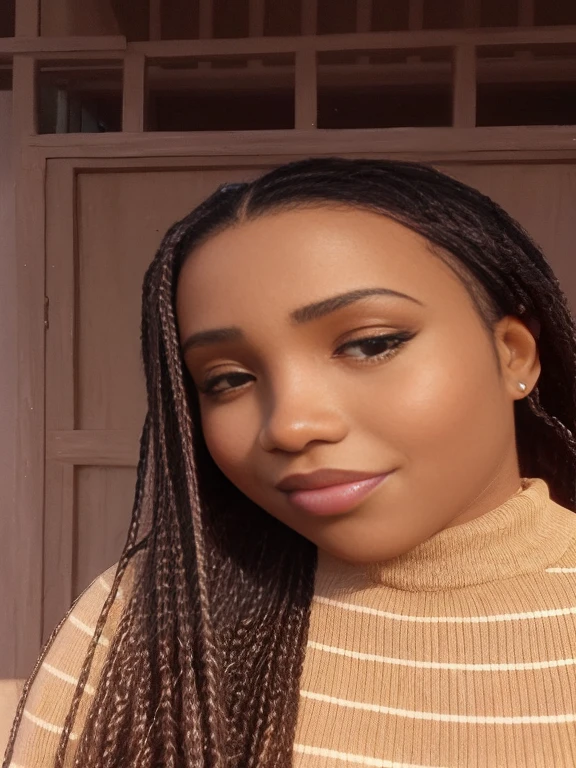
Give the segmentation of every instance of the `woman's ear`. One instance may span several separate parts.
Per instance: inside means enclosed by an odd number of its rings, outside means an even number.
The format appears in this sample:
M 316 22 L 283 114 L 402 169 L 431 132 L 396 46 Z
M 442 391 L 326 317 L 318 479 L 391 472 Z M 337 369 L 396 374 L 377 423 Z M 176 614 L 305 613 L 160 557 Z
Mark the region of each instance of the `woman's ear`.
M 495 341 L 503 379 L 513 400 L 525 398 L 533 389 L 536 385 L 541 369 L 537 342 L 532 332 L 522 320 L 515 316 L 509 315 L 501 319 L 495 326 Z

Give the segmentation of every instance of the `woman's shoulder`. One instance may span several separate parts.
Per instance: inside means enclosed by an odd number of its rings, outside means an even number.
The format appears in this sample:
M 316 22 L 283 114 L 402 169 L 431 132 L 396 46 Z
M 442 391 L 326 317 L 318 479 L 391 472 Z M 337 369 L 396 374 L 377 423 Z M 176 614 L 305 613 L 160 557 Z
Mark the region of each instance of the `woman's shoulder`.
M 52 766 L 68 710 L 71 704 L 85 657 L 106 599 L 110 592 L 118 566 L 117 562 L 96 578 L 77 599 L 59 627 L 49 646 L 42 662 L 38 664 L 32 683 L 26 696 L 12 756 L 12 762 L 21 768 L 42 768 Z M 70 739 L 76 741 L 86 716 L 115 631 L 118 625 L 126 599 L 126 591 L 130 585 L 129 571 L 116 595 L 97 645 L 87 683 L 83 693 Z

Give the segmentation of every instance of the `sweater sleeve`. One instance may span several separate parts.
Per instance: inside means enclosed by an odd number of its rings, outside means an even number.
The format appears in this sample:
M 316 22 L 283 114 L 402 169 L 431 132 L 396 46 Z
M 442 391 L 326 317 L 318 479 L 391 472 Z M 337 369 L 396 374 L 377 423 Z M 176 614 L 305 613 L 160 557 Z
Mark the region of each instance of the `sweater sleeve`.
M 10 768 L 52 768 L 63 727 L 88 648 L 104 603 L 112 585 L 117 566 L 116 564 L 92 582 L 80 598 L 58 632 L 29 690 L 13 749 Z M 92 697 L 106 658 L 112 637 L 120 619 L 125 600 L 124 592 L 120 589 L 108 615 L 106 624 L 99 640 L 88 679 L 78 710 L 74 726 L 69 738 L 71 742 L 77 741 L 89 709 Z M 75 750 L 72 742 L 64 765 L 71 766 Z

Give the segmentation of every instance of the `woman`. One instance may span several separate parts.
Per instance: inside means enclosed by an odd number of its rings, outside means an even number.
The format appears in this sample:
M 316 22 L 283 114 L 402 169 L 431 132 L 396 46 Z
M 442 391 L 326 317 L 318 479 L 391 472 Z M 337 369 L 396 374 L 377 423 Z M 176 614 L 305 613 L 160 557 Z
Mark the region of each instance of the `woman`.
M 576 766 L 575 601 L 576 568 L 575 467 L 576 380 L 574 323 L 555 277 L 535 244 L 510 217 L 486 197 L 428 167 L 408 163 L 331 158 L 306 160 L 278 168 L 251 183 L 226 185 L 168 232 L 144 280 L 142 338 L 148 399 L 132 521 L 122 559 L 82 595 L 47 645 L 22 697 L 5 763 L 21 766 L 195 766 L 252 768 L 366 766 Z

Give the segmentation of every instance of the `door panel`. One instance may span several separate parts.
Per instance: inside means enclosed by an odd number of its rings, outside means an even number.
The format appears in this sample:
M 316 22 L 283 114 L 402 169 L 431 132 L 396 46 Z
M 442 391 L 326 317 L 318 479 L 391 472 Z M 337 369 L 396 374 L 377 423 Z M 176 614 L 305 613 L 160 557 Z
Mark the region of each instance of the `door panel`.
M 143 276 L 167 227 L 186 214 L 222 182 L 246 180 L 260 172 L 257 167 L 133 169 L 72 174 L 68 163 L 50 163 L 47 185 L 47 291 L 50 301 L 50 327 L 47 334 L 47 426 L 43 619 L 43 640 L 47 637 L 72 600 L 95 576 L 119 558 L 132 509 L 139 436 L 146 408 L 144 377 L 140 357 L 141 288 Z
M 50 327 L 47 334 L 46 387 L 46 472 L 43 637 L 47 636 L 74 598 L 94 577 L 115 561 L 120 553 L 131 513 L 139 435 L 145 412 L 145 389 L 140 357 L 140 300 L 142 277 L 166 229 L 195 206 L 222 182 L 249 179 L 265 169 L 254 161 L 224 159 L 225 167 L 194 166 L 191 160 L 150 169 L 150 162 L 110 160 L 110 166 L 76 172 L 68 160 L 51 161 L 47 181 L 47 291 L 50 301 Z M 441 169 L 490 195 L 520 220 L 545 250 L 575 308 L 576 304 L 576 276 L 571 249 L 576 236 L 576 166 L 569 163 L 451 163 L 437 163 Z
M 76 466 L 75 471 L 75 507 L 74 568 L 73 577 L 74 593 L 82 589 L 93 580 L 95 576 L 101 572 L 103 563 L 115 563 L 124 545 L 130 513 L 132 508 L 136 473 L 134 467 L 92 466 Z

